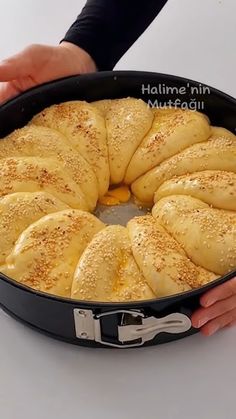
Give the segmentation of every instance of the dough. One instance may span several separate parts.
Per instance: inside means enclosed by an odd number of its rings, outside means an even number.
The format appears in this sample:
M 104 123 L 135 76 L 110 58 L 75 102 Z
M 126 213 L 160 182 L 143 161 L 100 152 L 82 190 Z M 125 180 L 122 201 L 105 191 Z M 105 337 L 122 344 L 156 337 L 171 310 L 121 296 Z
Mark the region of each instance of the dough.
M 152 209 L 152 214 L 158 221 L 168 232 L 183 248 L 188 256 L 194 263 L 220 275 L 226 274 L 236 268 L 236 213 L 228 211 L 211 208 L 205 204 L 200 205 L 201 201 L 186 196 L 178 195 L 161 199 Z
M 107 131 L 107 136 L 110 170 L 110 179 L 112 184 L 117 184 L 123 181 L 127 167 L 135 151 L 151 127 L 153 119 L 153 115 L 147 104 L 140 99 L 128 98 L 114 100 L 105 106 L 104 104 L 100 105 L 99 102 L 95 103 L 96 106 L 103 107 L 104 111 Z
M 136 217 L 129 221 L 127 225 L 131 241 L 133 254 L 138 265 L 146 280 L 150 287 L 157 297 L 162 297 L 190 290 L 201 286 L 215 279 L 217 276 L 198 267 L 190 261 L 181 247 L 151 215 Z
M 206 117 L 200 113 L 187 110 L 175 109 L 156 109 L 154 120 L 150 130 L 145 137 L 134 154 L 129 164 L 125 177 L 125 183 L 129 184 L 148 171 L 168 158 L 178 153 L 193 144 L 205 141 L 210 137 L 211 131 L 209 123 Z
M 86 198 L 90 211 L 95 208 L 98 197 L 98 183 L 94 171 L 87 161 L 76 151 L 68 141 L 66 137 L 57 131 L 45 127 L 33 125 L 30 125 L 15 131 L 11 134 L 0 141 L 0 159 L 4 159 L 10 157 L 29 157 L 52 158 L 57 160 L 68 174 L 80 187 Z
M 106 139 L 106 131 L 105 122 L 101 112 L 89 103 L 81 101 L 71 101 L 52 106 L 44 110 L 33 118 L 32 123 L 36 125 L 45 126 L 56 130 L 65 135 L 73 146 L 84 158 L 92 167 L 96 175 L 98 182 L 99 196 L 103 196 L 107 192 L 109 185 L 109 174 L 108 153 Z
M 76 270 L 72 287 L 71 298 L 82 300 L 105 301 L 131 301 L 155 298 L 155 296 L 147 284 L 136 263 L 132 254 L 131 245 L 126 227 L 115 225 L 106 228 L 95 235 L 93 239 L 88 245 L 80 260 Z
M 74 208 L 88 210 L 88 205 L 81 189 L 64 170 L 62 165 L 53 159 L 46 159 L 34 157 L 20 157 L 18 158 L 9 158 L 0 160 L 0 196 L 1 196 L 15 192 L 34 192 L 43 191 L 51 193 L 57 198 Z
M 58 295 L 64 297 L 70 297 L 73 275 L 80 256 L 94 235 L 105 226 L 104 224 L 91 214 L 82 211 L 70 209 L 47 215 L 29 226 L 19 237 L 13 250 L 6 260 L 6 267 L 1 271 L 5 274 L 19 282 L 40 291 Z
M 142 176 L 132 184 L 132 191 L 137 198 L 142 202 L 152 203 L 156 191 L 165 181 L 177 176 L 208 170 L 216 170 L 227 171 L 236 173 L 236 137 L 229 138 L 217 137 L 213 136 L 206 142 L 196 144 L 188 148 L 165 161 Z
M 47 192 L 36 192 L 32 193 L 26 192 L 19 192 L 0 197 L 0 237 L 5 238 L 0 241 L 0 264 L 5 263 L 5 258 L 8 256 L 20 234 L 31 224 L 47 214 L 53 213 L 64 209 L 69 208 L 66 204 Z
M 187 195 L 198 198 L 212 206 L 221 209 L 232 210 L 236 211 L 236 173 L 223 171 L 214 171 L 210 170 L 208 171 L 196 172 L 192 174 L 175 177 L 164 182 L 156 192 L 154 196 L 154 203 L 164 197 L 172 195 Z
M 197 112 L 178 109 L 150 109 L 142 99 L 124 98 L 98 101 L 91 104 L 81 101 L 73 101 L 51 106 L 34 117 L 26 127 L 17 130 L 0 141 L 0 232 L 2 239 L 0 246 L 0 271 L 19 282 L 40 291 L 84 301 L 123 302 L 147 300 L 183 292 L 202 286 L 236 268 L 236 136 L 225 128 L 210 126 L 206 116 Z M 151 214 L 130 220 L 125 228 L 119 225 L 106 226 L 94 216 L 88 213 L 95 209 L 97 202 L 101 205 L 126 205 L 130 198 L 130 189 L 123 183 L 131 184 L 135 204 L 149 207 L 156 201 Z M 102 213 L 102 206 L 96 213 Z

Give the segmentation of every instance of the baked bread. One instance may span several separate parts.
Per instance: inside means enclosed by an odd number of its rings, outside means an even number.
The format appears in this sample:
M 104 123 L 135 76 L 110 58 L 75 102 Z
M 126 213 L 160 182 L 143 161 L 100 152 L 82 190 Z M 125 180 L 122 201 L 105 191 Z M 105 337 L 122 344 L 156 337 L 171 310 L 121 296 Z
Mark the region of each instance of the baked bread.
M 139 178 L 132 184 L 132 191 L 137 198 L 142 202 L 152 203 L 156 191 L 165 181 L 177 176 L 207 170 L 214 170 L 227 171 L 236 173 L 236 136 L 231 135 L 230 137 L 218 135 L 220 136 L 214 135 L 208 141 L 201 143 L 195 144 L 172 157 L 168 159 Z
M 73 146 L 84 158 L 91 166 L 94 171 L 98 181 L 99 196 L 103 196 L 109 188 L 109 174 L 108 153 L 106 139 L 106 129 L 104 119 L 99 110 L 87 102 L 81 101 L 71 101 L 52 106 L 44 110 L 33 118 L 32 123 L 36 125 L 52 128 L 65 135 Z
M 96 233 L 104 227 L 104 224 L 91 214 L 82 211 L 70 209 L 47 215 L 29 226 L 19 237 L 11 253 L 6 260 L 6 265 L 2 270 L 3 273 L 23 284 L 31 287 L 37 290 L 65 297 L 70 297 L 74 270 L 83 251 Z
M 86 198 L 89 209 L 92 210 L 96 207 L 98 196 L 98 183 L 94 172 L 91 166 L 72 146 L 64 135 L 55 130 L 41 126 L 29 125 L 21 129 L 16 130 L 4 139 L 0 141 L 0 159 L 4 159 L 10 157 L 29 157 L 52 158 L 58 161 L 63 166 L 63 170 L 79 185 Z
M 111 225 L 102 230 L 94 236 L 92 240 L 88 245 L 81 258 L 76 269 L 72 286 L 71 298 L 82 300 L 105 301 L 123 301 L 142 300 L 155 298 L 155 294 L 151 290 L 146 282 L 135 261 L 132 252 L 128 233 L 126 228 L 118 225 Z
M 133 254 L 137 263 L 147 282 L 154 293 L 159 297 L 170 295 L 190 290 L 201 286 L 217 278 L 215 274 L 207 271 L 191 262 L 186 255 L 182 248 L 150 214 L 146 216 L 136 217 L 129 221 L 127 225 L 131 241 Z
M 210 125 L 208 120 L 203 114 L 187 110 L 176 109 L 155 109 L 154 120 L 150 130 L 145 137 L 134 154 L 130 162 L 124 179 L 125 183 L 129 184 L 148 171 L 168 158 L 178 153 L 193 144 L 205 141 L 210 137 L 211 131 Z
M 147 104 L 140 99 L 128 98 L 111 101 L 105 104 L 99 104 L 99 102 L 94 102 L 94 106 L 102 107 L 105 118 L 107 133 L 107 139 L 110 170 L 110 180 L 112 184 L 118 184 L 123 181 L 127 168 L 132 157 L 137 148 L 151 127 L 153 119 L 153 114 Z
M 32 157 L 10 158 L 0 160 L 0 197 L 14 192 L 29 192 L 44 191 L 52 194 L 59 199 L 73 208 L 88 210 L 88 205 L 81 189 L 65 171 L 60 163 L 53 159 Z
M 167 231 L 182 247 L 188 256 L 194 263 L 203 267 L 219 275 L 223 275 L 233 270 L 236 266 L 236 213 L 228 211 L 216 209 L 210 207 L 200 201 L 189 196 L 184 196 L 179 195 L 163 198 L 152 208 L 152 214 Z
M 175 177 L 164 182 L 156 192 L 154 196 L 154 203 L 164 197 L 172 195 L 188 195 L 199 199 L 216 208 L 228 210 L 236 211 L 236 173 L 223 171 L 212 170 L 202 171 Z

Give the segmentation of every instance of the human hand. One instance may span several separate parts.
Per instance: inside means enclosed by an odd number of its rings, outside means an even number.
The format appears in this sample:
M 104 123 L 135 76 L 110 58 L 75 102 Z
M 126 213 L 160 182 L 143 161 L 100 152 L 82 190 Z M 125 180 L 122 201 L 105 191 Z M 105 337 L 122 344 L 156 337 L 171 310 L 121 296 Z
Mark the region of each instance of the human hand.
M 59 46 L 36 45 L 31 45 L 19 53 L 1 62 L 0 63 L 0 103 L 11 98 L 28 89 L 42 83 L 71 75 L 82 74 L 96 71 L 96 66 L 94 62 L 87 52 L 75 45 L 68 42 L 62 42 Z
M 219 286 L 207 292 L 201 297 L 200 302 L 202 307 L 197 310 L 192 316 L 192 323 L 193 327 L 197 328 L 201 328 L 201 331 L 204 335 L 209 336 L 213 334 L 217 331 L 222 328 L 231 326 L 236 325 L 236 276 L 234 278 Z

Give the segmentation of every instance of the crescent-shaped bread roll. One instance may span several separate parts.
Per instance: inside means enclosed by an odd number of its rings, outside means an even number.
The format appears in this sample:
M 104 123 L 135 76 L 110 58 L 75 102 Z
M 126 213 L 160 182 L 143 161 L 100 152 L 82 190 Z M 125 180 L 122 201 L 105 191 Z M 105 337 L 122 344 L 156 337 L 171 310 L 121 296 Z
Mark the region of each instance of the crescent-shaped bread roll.
M 235 141 L 235 135 L 230 131 L 222 127 L 212 126 L 211 129 L 211 138 L 213 139 L 217 138 L 228 139 L 233 139 L 231 140 Z
M 32 123 L 36 125 L 46 126 L 47 127 L 52 128 L 64 134 L 74 147 L 85 159 L 92 167 L 98 180 L 99 196 L 103 196 L 107 192 L 109 185 L 109 171 L 108 154 L 106 138 L 106 130 L 104 118 L 99 110 L 87 102 L 81 101 L 71 101 L 52 106 L 44 110 L 33 118 Z
M 0 198 L 0 237 L 5 238 L 0 241 L 0 264 L 4 263 L 7 256 L 8 256 L 20 234 L 31 224 L 46 215 L 52 213 L 66 209 L 68 206 L 64 203 L 52 195 L 45 192 L 36 192 L 34 193 L 20 192 L 18 193 L 14 193 Z
M 188 195 L 199 199 L 214 207 L 221 209 L 236 211 L 236 174 L 232 172 L 220 171 L 209 171 L 198 172 L 188 175 L 184 175 L 170 179 L 164 182 L 157 191 L 154 196 L 154 202 L 156 202 L 162 198 L 172 195 Z
M 147 104 L 140 99 L 129 98 L 112 100 L 108 106 L 104 108 L 107 132 L 107 136 L 109 159 L 111 183 L 117 184 L 123 181 L 127 167 L 135 151 L 144 137 L 151 127 L 153 119 L 153 115 Z M 99 102 L 95 102 L 94 105 L 100 107 Z
M 215 279 L 216 275 L 201 268 L 195 265 L 190 261 L 181 247 L 151 215 L 136 217 L 129 221 L 127 225 L 131 241 L 132 249 L 135 259 L 148 284 L 157 297 L 161 297 L 183 292 L 195 288 L 199 287 Z
M 185 210 L 186 211 L 196 210 L 202 208 L 210 208 L 208 204 L 197 198 L 189 196 L 183 195 L 178 195 L 174 196 L 170 196 L 162 198 L 156 205 L 154 205 L 152 209 L 154 218 L 158 218 L 158 212 L 156 212 L 156 209 L 160 207 L 160 209 L 165 202 L 165 207 L 167 211 L 168 206 L 169 204 L 171 209 L 174 205 L 177 209 L 178 207 Z M 160 206 L 159 204 L 160 201 Z
M 148 171 L 168 158 L 178 153 L 184 149 L 194 144 L 207 140 L 211 134 L 211 129 L 208 121 L 204 114 L 187 110 L 176 109 L 157 109 L 155 113 L 154 120 L 151 128 L 143 140 L 134 154 L 130 162 L 124 179 L 125 183 L 129 184 Z
M 82 253 L 95 234 L 104 227 L 104 224 L 91 214 L 77 210 L 66 210 L 47 215 L 28 227 L 21 235 L 17 241 L 12 253 L 6 258 L 6 266 L 1 270 L 4 274 L 21 283 L 37 290 L 65 297 L 70 297 L 73 277 L 74 272 L 79 259 Z
M 33 192 L 44 191 L 50 193 L 73 208 L 88 210 L 88 205 L 81 189 L 65 171 L 62 165 L 55 160 L 51 159 L 45 159 L 34 157 L 20 157 L 18 158 L 9 158 L 0 160 L 0 196 L 1 196 L 15 192 Z
M 109 226 L 95 235 L 93 239 L 88 245 L 81 258 L 75 272 L 72 288 L 71 297 L 74 299 L 100 301 L 131 301 L 155 298 L 155 296 L 147 284 L 136 263 L 132 254 L 131 245 L 126 228 L 118 225 Z
M 78 184 L 85 195 L 90 211 L 95 208 L 98 197 L 98 186 L 96 177 L 91 167 L 87 162 L 71 145 L 65 136 L 56 131 L 46 127 L 31 125 L 15 131 L 0 141 L 0 159 L 11 157 L 18 157 L 35 156 L 45 158 L 49 158 L 51 157 L 59 161 L 71 178 Z
M 223 275 L 233 270 L 236 266 L 236 213 L 207 207 L 200 207 L 196 199 L 186 196 L 178 195 L 161 199 L 152 209 L 152 214 L 183 248 L 190 259 L 196 264 L 217 274 Z
M 236 136 L 229 138 L 224 137 L 212 138 L 205 142 L 196 144 L 184 150 L 178 154 L 168 159 L 139 178 L 132 184 L 132 193 L 142 202 L 152 203 L 156 190 L 166 181 L 176 176 L 207 170 L 219 170 L 232 172 L 236 173 Z

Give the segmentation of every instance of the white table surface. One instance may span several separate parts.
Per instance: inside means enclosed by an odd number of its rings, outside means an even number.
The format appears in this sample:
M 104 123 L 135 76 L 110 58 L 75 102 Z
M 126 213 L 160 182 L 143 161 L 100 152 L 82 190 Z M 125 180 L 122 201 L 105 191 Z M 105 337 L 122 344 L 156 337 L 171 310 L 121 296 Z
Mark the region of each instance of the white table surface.
M 132 350 L 95 350 L 76 347 L 47 338 L 23 326 L 0 311 L 0 329 L 1 333 L 0 350 L 0 419 L 61 419 L 73 417 L 95 419 L 139 419 L 143 418 L 188 419 L 234 419 L 236 415 L 235 387 L 236 383 L 236 329 L 226 330 L 210 338 L 204 338 L 199 334 L 180 341 L 156 347 Z M 169 4 L 159 17 L 120 62 L 116 68 L 158 71 L 181 75 L 208 83 L 236 97 L 235 69 L 236 65 L 235 43 L 236 39 L 235 15 L 236 11 L 236 0 L 169 0 Z M 56 44 L 85 2 L 76 0 L 65 1 L 51 0 L 36 2 L 32 0 L 0 0 L 0 59 L 9 55 L 31 42 Z

